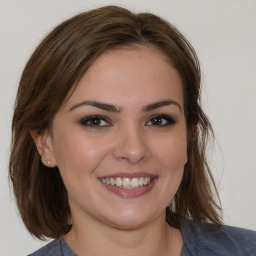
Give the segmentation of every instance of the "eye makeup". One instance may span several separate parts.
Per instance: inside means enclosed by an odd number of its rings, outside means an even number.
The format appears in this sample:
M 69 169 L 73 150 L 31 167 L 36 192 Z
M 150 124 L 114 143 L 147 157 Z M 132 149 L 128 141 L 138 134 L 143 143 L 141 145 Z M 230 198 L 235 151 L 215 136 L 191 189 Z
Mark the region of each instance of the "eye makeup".
M 97 128 L 106 127 L 111 125 L 109 121 L 104 117 L 99 115 L 91 115 L 93 116 L 89 116 L 81 119 L 80 122 L 81 125 L 93 128 Z
M 172 117 L 170 115 L 162 114 L 157 114 L 159 115 L 155 115 L 148 120 L 150 121 L 147 121 L 146 125 L 153 126 L 158 126 L 160 127 L 172 125 L 176 124 L 176 120 Z

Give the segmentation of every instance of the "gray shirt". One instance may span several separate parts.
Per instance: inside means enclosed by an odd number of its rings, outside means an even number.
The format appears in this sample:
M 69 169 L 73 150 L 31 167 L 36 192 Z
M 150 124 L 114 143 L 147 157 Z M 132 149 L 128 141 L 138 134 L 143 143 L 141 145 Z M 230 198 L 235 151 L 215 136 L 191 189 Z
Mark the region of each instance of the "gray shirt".
M 181 256 L 251 256 L 256 256 L 256 232 L 250 230 L 228 226 L 223 226 L 219 229 L 214 228 L 212 225 L 201 223 L 197 223 L 187 219 L 183 219 L 181 228 L 184 242 Z M 71 250 L 66 243 L 62 236 L 60 238 L 51 242 L 47 245 L 30 255 L 28 256 L 76 256 Z

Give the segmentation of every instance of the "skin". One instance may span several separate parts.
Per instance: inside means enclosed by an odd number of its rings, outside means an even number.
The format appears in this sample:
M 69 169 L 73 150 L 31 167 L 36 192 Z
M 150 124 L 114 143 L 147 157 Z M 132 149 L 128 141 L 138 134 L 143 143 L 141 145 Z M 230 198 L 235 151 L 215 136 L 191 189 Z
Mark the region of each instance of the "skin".
M 180 231 L 169 226 L 165 220 L 165 209 L 177 191 L 181 181 L 186 160 L 187 141 L 186 124 L 184 113 L 182 84 L 179 74 L 171 65 L 167 57 L 155 48 L 143 46 L 133 46 L 109 51 L 100 56 L 83 76 L 71 96 L 59 110 L 54 118 L 51 130 L 42 134 L 32 133 L 43 162 L 48 167 L 58 166 L 67 190 L 72 215 L 73 225 L 71 230 L 64 238 L 72 250 L 78 255 L 114 255 L 181 255 L 183 239 Z M 98 178 L 125 172 L 131 174 L 144 172 L 155 176 L 154 184 L 148 192 L 138 196 L 126 198 L 109 191 Z M 95 101 L 113 105 L 119 111 L 113 112 L 82 103 L 86 101 Z M 146 105 L 169 100 L 169 104 L 145 110 Z M 93 122 L 85 119 L 93 115 L 100 115 L 105 119 L 93 119 L 97 126 L 92 126 Z M 174 121 L 169 120 L 158 115 L 166 115 Z M 157 122 L 152 118 L 157 115 Z

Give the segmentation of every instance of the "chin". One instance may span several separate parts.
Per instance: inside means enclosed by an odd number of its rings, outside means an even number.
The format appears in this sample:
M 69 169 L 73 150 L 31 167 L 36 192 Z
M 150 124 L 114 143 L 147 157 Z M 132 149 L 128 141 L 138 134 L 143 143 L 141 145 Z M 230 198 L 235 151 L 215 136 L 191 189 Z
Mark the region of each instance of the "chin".
M 116 228 L 127 230 L 128 229 L 135 229 L 143 226 L 155 220 L 155 219 L 162 218 L 165 220 L 165 209 L 161 212 L 151 209 L 151 210 L 147 209 L 144 207 L 140 209 L 136 208 L 135 210 L 131 207 L 125 210 L 123 209 L 119 209 L 115 211 L 115 216 L 109 216 L 108 220 L 111 226 L 115 227 Z

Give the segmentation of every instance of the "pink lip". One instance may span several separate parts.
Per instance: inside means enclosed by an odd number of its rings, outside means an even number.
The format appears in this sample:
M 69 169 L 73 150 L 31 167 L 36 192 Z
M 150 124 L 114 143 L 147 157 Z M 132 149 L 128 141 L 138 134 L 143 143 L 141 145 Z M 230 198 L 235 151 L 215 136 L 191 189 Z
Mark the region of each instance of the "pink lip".
M 155 184 L 157 179 L 157 176 L 147 173 L 117 173 L 119 174 L 115 174 L 101 177 L 99 180 L 101 183 L 103 185 L 111 192 L 123 198 L 134 198 L 142 196 L 150 191 L 152 191 L 151 190 Z M 112 186 L 105 183 L 102 183 L 101 180 L 103 178 L 115 178 L 117 177 L 122 177 L 120 178 L 128 177 L 126 178 L 145 177 L 151 177 L 152 180 L 148 185 L 133 189 L 127 189 L 115 186 Z

